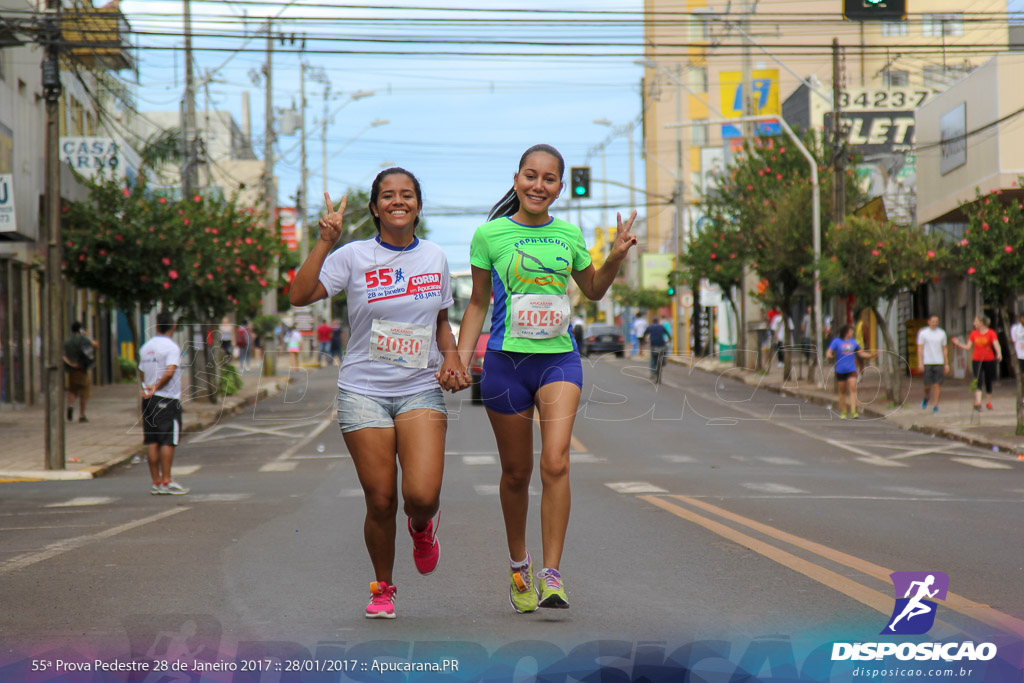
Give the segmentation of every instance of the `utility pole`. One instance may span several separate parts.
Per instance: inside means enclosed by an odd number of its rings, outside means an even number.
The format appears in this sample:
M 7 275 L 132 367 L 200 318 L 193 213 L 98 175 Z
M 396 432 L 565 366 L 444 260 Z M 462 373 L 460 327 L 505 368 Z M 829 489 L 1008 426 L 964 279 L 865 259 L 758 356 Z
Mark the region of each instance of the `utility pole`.
M 673 270 L 678 270 L 680 266 L 681 244 L 681 233 L 683 228 L 685 208 L 684 195 L 684 168 L 682 134 L 681 129 L 676 129 L 676 175 L 673 195 L 675 212 Z M 680 309 L 681 288 L 676 287 L 672 299 L 671 311 L 672 315 L 672 334 L 673 354 L 678 354 L 679 309 Z M 682 63 L 676 63 L 676 121 L 683 121 L 682 104 Z M 687 353 L 689 353 L 690 323 L 690 316 L 686 312 L 685 316 L 684 336 Z
M 832 151 L 833 155 L 834 177 L 833 187 L 834 191 L 833 220 L 836 224 L 842 224 L 845 214 L 845 166 L 843 133 L 840 117 L 841 113 L 840 104 L 842 87 L 840 53 L 838 39 L 834 38 L 832 43 L 833 71 L 833 110 L 832 114 L 833 130 Z
M 297 201 L 297 219 L 301 225 L 300 242 L 300 263 L 304 263 L 309 251 L 309 229 L 307 213 L 307 181 L 308 177 L 307 160 L 306 127 L 306 112 L 307 104 L 305 92 L 305 78 L 307 66 L 305 63 L 300 63 L 300 100 L 301 122 L 300 153 L 301 157 L 300 186 Z
M 265 123 L 264 172 L 263 181 L 267 214 L 267 229 L 272 235 L 277 236 L 277 189 L 274 180 L 274 155 L 273 146 L 275 138 L 274 127 L 272 65 L 273 43 L 272 23 L 267 21 L 266 61 L 265 68 L 266 91 L 265 102 Z M 264 376 L 275 376 L 276 370 L 277 340 L 272 330 L 263 341 L 264 348 L 263 371 Z M 270 286 L 264 294 L 263 305 L 263 314 L 270 315 L 277 315 L 277 286 L 278 276 L 276 263 L 269 279 Z
M 191 198 L 197 185 L 196 174 L 196 149 L 195 145 L 196 133 L 195 90 L 192 51 L 190 0 L 184 0 L 183 5 L 184 17 L 185 87 L 184 117 L 182 134 L 184 149 L 184 164 L 182 168 L 182 185 L 184 198 Z
M 61 34 L 59 22 L 60 0 L 47 0 L 47 15 L 44 24 L 45 57 L 42 66 L 42 83 L 45 100 L 46 125 L 45 140 L 45 219 L 47 239 L 46 250 L 46 367 L 45 371 L 46 403 L 45 466 L 47 470 L 65 469 L 64 372 L 62 353 L 63 332 L 66 327 L 64 317 L 61 234 L 61 197 L 59 139 L 59 102 L 62 91 L 59 66 Z
M 753 88 L 751 42 L 748 38 L 743 41 L 742 58 L 742 98 L 743 116 L 754 116 L 753 98 Z M 746 349 L 750 347 L 747 331 L 748 310 L 747 312 L 748 267 L 746 265 L 741 279 L 740 306 L 740 323 L 737 332 L 737 346 L 736 353 L 738 358 L 746 356 Z M 752 4 L 747 0 L 744 4 L 741 22 L 741 28 L 743 36 L 749 36 L 749 29 L 748 19 Z M 752 140 L 752 135 L 755 127 L 747 122 L 744 126 L 744 135 L 746 140 Z M 760 351 L 755 340 L 754 346 L 756 354 L 755 358 L 760 359 Z M 756 360 L 753 367 L 759 367 Z

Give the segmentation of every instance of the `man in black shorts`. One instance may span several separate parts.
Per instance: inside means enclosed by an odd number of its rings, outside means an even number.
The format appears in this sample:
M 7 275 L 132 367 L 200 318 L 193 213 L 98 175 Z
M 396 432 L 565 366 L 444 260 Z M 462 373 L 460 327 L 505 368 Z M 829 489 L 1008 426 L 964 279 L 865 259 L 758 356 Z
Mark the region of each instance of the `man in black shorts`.
M 186 494 L 190 491 L 171 479 L 171 470 L 175 447 L 179 440 L 182 425 L 180 363 L 180 348 L 171 338 L 176 326 L 170 313 L 163 312 L 157 315 L 156 335 L 144 344 L 140 351 L 140 369 L 143 375 L 142 390 L 142 413 L 144 429 L 144 442 L 148 449 L 148 462 L 153 484 L 150 492 L 155 495 L 169 494 L 178 495 Z

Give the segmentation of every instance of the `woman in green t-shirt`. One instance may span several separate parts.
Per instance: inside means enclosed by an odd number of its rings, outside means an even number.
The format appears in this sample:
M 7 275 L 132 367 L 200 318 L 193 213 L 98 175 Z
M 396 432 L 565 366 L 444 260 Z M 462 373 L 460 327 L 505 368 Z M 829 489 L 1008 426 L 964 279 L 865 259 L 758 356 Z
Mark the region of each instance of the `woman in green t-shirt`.
M 493 293 L 494 307 L 480 391 L 497 441 L 502 470 L 500 495 L 510 556 L 510 600 L 516 612 L 532 612 L 538 607 L 568 608 L 569 604 L 559 570 L 570 509 L 569 460 L 570 440 L 582 388 L 582 364 L 570 329 L 569 276 L 589 300 L 600 300 L 612 283 L 629 249 L 637 243 L 630 230 L 637 213 L 624 222 L 618 215 L 618 233 L 604 266 L 594 269 L 579 227 L 552 217 L 548 211 L 563 189 L 564 162 L 559 152 L 549 145 L 535 145 L 523 153 L 512 189 L 492 209 L 488 222 L 476 229 L 471 246 L 473 289 L 461 326 L 458 348 L 462 364 L 468 368 Z M 541 427 L 542 535 L 542 569 L 537 574 L 540 598 L 534 588 L 531 558 L 526 546 L 528 490 L 533 468 L 533 420 L 536 407 Z M 447 380 L 456 388 L 468 387 L 469 375 Z

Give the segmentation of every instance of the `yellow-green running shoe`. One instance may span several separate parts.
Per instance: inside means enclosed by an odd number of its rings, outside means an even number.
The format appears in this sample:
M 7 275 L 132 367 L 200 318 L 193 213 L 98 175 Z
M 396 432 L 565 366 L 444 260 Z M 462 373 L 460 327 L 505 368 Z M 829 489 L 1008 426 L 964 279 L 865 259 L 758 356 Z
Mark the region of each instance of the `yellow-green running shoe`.
M 532 561 L 529 554 L 527 554 L 526 563 L 520 570 L 510 566 L 510 586 L 509 597 L 511 605 L 519 613 L 526 613 L 536 611 L 538 604 L 537 594 L 535 590 L 532 572 Z
M 540 599 L 539 606 L 546 608 L 557 608 L 564 609 L 569 608 L 569 605 L 563 582 L 558 571 L 554 569 L 546 568 L 537 574 L 537 578 L 540 586 Z

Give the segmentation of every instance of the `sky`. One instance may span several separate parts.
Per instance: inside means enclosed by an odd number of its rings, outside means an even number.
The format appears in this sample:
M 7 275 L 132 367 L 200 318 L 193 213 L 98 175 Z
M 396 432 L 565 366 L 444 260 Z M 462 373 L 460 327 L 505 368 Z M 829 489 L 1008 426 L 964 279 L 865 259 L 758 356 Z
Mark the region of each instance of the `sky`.
M 452 0 L 384 3 L 393 10 L 361 6 L 333 7 L 322 0 L 238 2 L 191 2 L 194 58 L 198 79 L 210 71 L 213 79 L 208 89 L 212 109 L 227 109 L 241 122 L 243 92 L 249 92 L 254 152 L 263 158 L 264 84 L 257 78 L 266 60 L 265 18 L 275 17 L 275 31 L 289 35 L 284 44 L 277 42 L 273 59 L 274 107 L 284 109 L 299 105 L 300 60 L 320 69 L 330 84 L 329 111 L 341 110 L 329 120 L 328 143 L 328 190 L 336 201 L 349 188 L 368 190 L 372 178 L 385 164 L 406 167 L 421 180 L 429 238 L 444 247 L 453 271 L 468 269 L 470 238 L 492 204 L 510 188 L 522 151 L 538 142 L 550 143 L 561 151 L 568 167 L 590 163 L 594 180 L 602 179 L 600 145 L 605 142 L 606 179 L 625 184 L 630 174 L 626 125 L 639 119 L 642 45 L 641 0 L 565 0 L 557 5 L 536 1 L 515 3 L 516 12 L 473 10 L 474 3 Z M 183 2 L 123 0 L 121 8 L 138 38 L 138 108 L 141 112 L 176 110 L 184 93 Z M 322 207 L 321 131 L 324 85 L 306 78 L 310 206 Z M 275 171 L 280 184 L 279 204 L 292 206 L 300 178 L 299 135 L 277 137 Z M 601 206 L 604 195 L 628 214 L 628 190 L 595 182 L 585 207 Z M 572 222 L 580 222 L 589 243 L 602 217 L 599 209 L 572 212 Z M 639 125 L 634 132 L 636 186 L 643 187 Z M 566 219 L 567 189 L 555 206 L 556 214 Z M 374 91 L 375 95 L 350 101 L 352 92 Z M 197 94 L 197 111 L 205 108 L 205 89 Z M 614 225 L 615 212 L 610 209 L 602 219 Z M 606 119 L 616 127 L 593 123 L 595 119 Z M 382 119 L 389 123 L 370 128 L 369 123 Z M 460 7 L 469 11 L 440 11 Z

